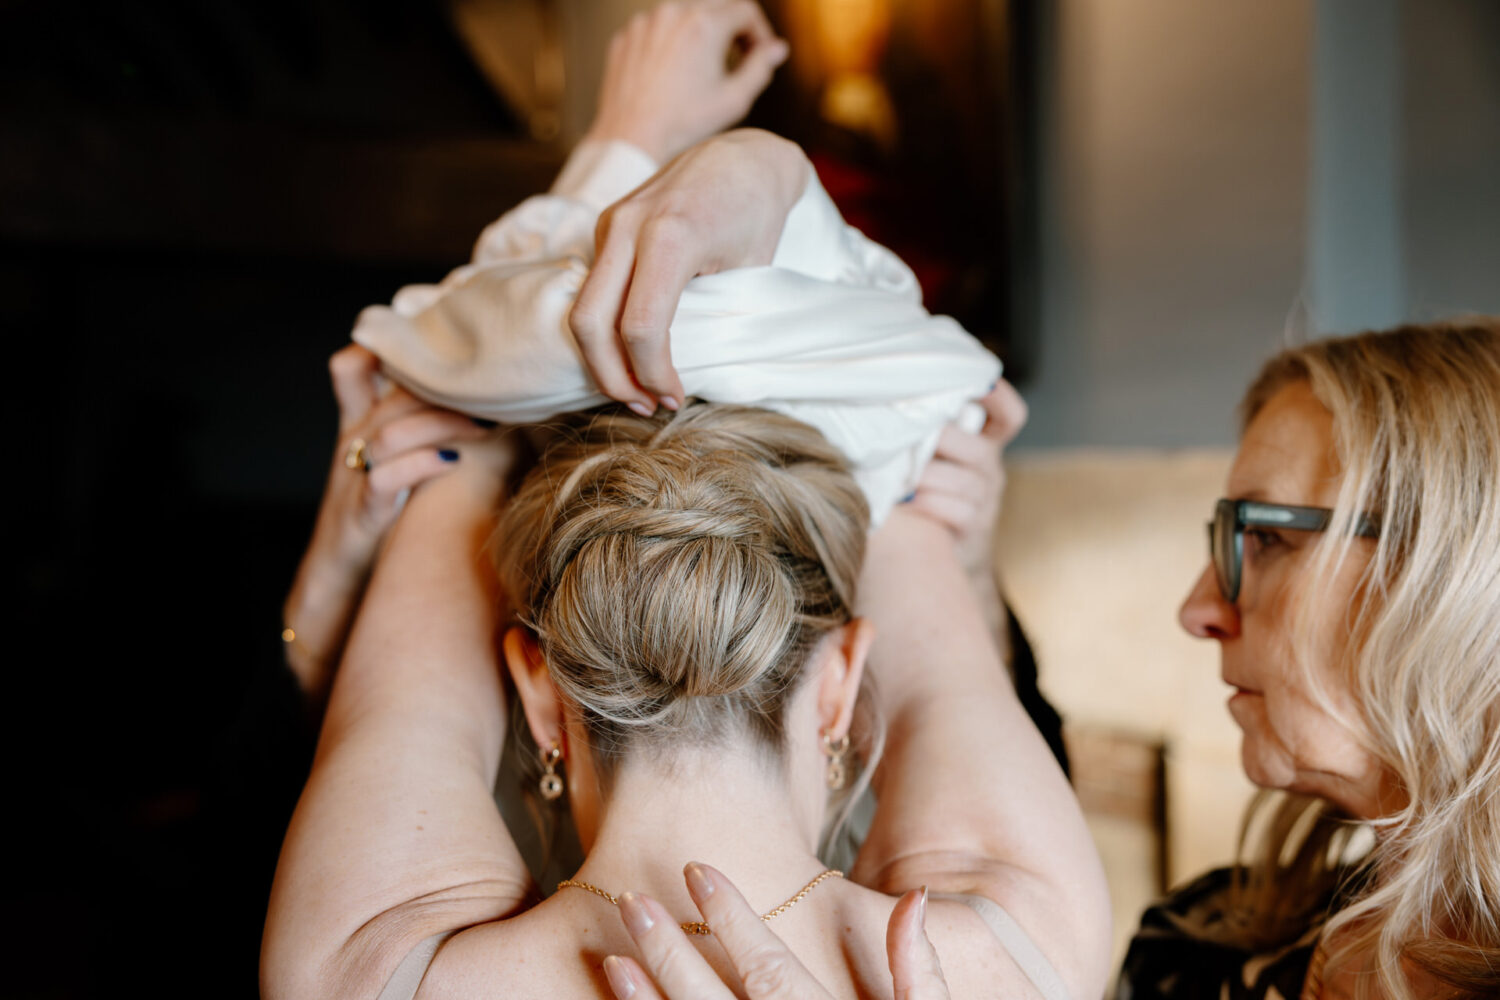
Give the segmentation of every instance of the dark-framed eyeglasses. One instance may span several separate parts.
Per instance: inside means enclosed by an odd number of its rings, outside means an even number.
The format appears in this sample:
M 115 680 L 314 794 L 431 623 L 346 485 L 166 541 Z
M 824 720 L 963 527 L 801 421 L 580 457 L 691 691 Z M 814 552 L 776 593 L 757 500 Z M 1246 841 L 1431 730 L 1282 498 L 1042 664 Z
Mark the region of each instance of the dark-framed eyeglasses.
M 1249 527 L 1267 527 L 1314 532 L 1324 531 L 1332 520 L 1333 510 L 1326 508 L 1287 505 L 1248 500 L 1219 499 L 1216 503 L 1214 517 L 1208 524 L 1210 555 L 1215 568 L 1219 588 L 1224 599 L 1231 604 L 1237 600 L 1241 585 L 1245 529 Z M 1367 514 L 1359 514 L 1353 530 L 1358 537 L 1378 538 L 1379 530 L 1376 520 Z

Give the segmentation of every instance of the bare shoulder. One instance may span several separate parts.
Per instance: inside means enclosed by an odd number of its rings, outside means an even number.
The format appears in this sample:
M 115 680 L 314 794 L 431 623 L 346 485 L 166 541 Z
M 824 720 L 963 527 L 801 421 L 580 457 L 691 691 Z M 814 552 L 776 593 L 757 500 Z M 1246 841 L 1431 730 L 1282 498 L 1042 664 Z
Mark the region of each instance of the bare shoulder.
M 1009 942 L 1001 940 L 993 921 L 993 909 L 988 921 L 975 906 L 950 897 L 934 896 L 929 900 L 926 924 L 929 937 L 938 953 L 951 994 L 955 997 L 996 996 L 1034 998 L 1043 997 L 1020 964 L 1028 956 L 1013 953 L 1011 949 L 1017 946 L 1013 935 Z M 1004 910 L 988 899 L 977 897 L 982 908 L 984 903 L 1003 914 Z
M 927 932 L 938 953 L 952 997 L 1042 997 L 990 925 L 969 904 L 934 893 L 929 900 L 926 922 Z M 891 982 L 886 946 L 886 929 L 898 896 L 851 884 L 841 910 L 843 915 L 841 960 L 848 964 L 856 995 L 888 996 Z M 838 996 L 832 976 L 826 977 L 818 976 Z M 821 972 L 809 962 L 810 971 Z
M 602 921 L 587 911 L 576 911 L 555 899 L 507 919 L 476 925 L 454 935 L 439 948 L 416 995 L 416 1000 L 472 1000 L 474 996 L 501 995 L 516 1000 L 567 997 L 613 997 L 603 972 L 603 961 L 608 954 L 631 953 L 633 947 L 616 920 Z

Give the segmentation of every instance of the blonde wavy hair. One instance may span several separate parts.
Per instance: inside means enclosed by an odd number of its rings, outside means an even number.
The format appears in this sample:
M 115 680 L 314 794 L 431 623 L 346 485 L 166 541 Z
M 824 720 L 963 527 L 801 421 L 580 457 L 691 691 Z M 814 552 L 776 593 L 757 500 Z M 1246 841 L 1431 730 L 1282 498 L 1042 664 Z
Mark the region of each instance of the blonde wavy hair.
M 775 413 L 748 407 L 691 402 L 677 413 L 648 419 L 615 409 L 563 419 L 552 431 L 539 461 L 501 515 L 495 552 L 501 583 L 519 619 L 534 632 L 552 680 L 586 726 L 601 786 L 607 789 L 621 759 L 633 752 L 666 752 L 686 741 L 707 745 L 747 736 L 776 759 L 786 747 L 785 712 L 813 649 L 830 630 L 851 622 L 869 523 L 868 507 L 841 453 L 813 428 Z
M 1476 318 L 1319 341 L 1285 351 L 1267 363 L 1241 405 L 1245 427 L 1279 390 L 1303 382 L 1330 412 L 1343 478 L 1331 529 L 1318 541 L 1308 593 L 1319 593 L 1351 551 L 1355 517 L 1368 511 L 1381 529 L 1351 615 L 1338 668 L 1354 692 L 1360 718 L 1353 720 L 1371 752 L 1399 782 L 1408 802 L 1398 812 L 1374 821 L 1375 840 L 1351 879 L 1348 854 L 1356 827 L 1325 803 L 1299 796 L 1261 795 L 1247 818 L 1238 900 L 1241 923 L 1265 944 L 1289 940 L 1307 927 L 1309 906 L 1341 882 L 1344 902 L 1323 930 L 1328 971 L 1373 957 L 1374 977 L 1361 977 L 1361 994 L 1416 1000 L 1408 973 L 1429 975 L 1464 997 L 1500 997 L 1500 320 Z M 1293 627 L 1298 660 L 1307 664 L 1314 618 L 1330 614 L 1311 601 Z

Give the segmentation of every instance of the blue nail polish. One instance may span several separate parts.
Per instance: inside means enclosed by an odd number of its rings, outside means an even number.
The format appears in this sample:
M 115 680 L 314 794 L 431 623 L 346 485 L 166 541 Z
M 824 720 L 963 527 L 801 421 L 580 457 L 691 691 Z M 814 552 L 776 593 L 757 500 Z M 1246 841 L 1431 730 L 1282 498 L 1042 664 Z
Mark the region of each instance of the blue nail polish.
M 451 463 L 459 461 L 459 452 L 452 449 L 443 449 L 438 451 L 438 456 L 442 461 Z
M 899 503 L 905 504 L 914 500 L 916 496 L 916 491 L 913 491 L 900 499 Z
M 499 426 L 498 421 L 488 419 L 479 417 L 471 417 L 471 421 L 478 427 L 486 429 L 492 429 Z
M 998 386 L 998 380 L 992 382 L 987 391 L 987 394 L 993 392 Z

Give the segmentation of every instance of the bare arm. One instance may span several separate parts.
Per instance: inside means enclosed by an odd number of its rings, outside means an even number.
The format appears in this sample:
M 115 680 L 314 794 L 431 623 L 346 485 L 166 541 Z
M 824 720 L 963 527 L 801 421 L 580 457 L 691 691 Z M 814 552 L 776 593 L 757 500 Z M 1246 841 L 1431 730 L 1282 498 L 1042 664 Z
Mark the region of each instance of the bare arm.
M 486 431 L 465 416 L 426 405 L 397 386 L 382 396 L 376 385 L 377 359 L 361 346 L 349 344 L 330 358 L 330 372 L 339 411 L 339 434 L 314 531 L 283 607 L 285 657 L 310 705 L 320 712 L 382 538 L 396 518 L 402 492 L 455 469 L 458 452 L 450 445 L 482 438 Z
M 522 904 L 530 878 L 490 797 L 506 725 L 494 638 L 499 616 L 498 595 L 483 553 L 509 455 L 494 445 L 466 448 L 460 470 L 419 488 L 392 530 L 361 609 L 331 696 L 314 766 L 287 833 L 276 875 L 262 949 L 262 990 L 266 998 L 374 997 L 410 948 L 433 934 L 505 916 Z
M 853 873 L 857 881 L 894 894 L 925 884 L 933 891 L 980 894 L 999 902 L 1030 934 L 1079 999 L 1100 995 L 1108 974 L 1110 924 L 1107 892 L 1098 858 L 1069 785 L 1015 696 L 947 532 L 938 523 L 899 507 L 872 539 L 861 582 L 862 611 L 877 624 L 878 634 L 869 659 L 879 707 L 888 725 L 887 751 L 873 779 L 879 807 Z

